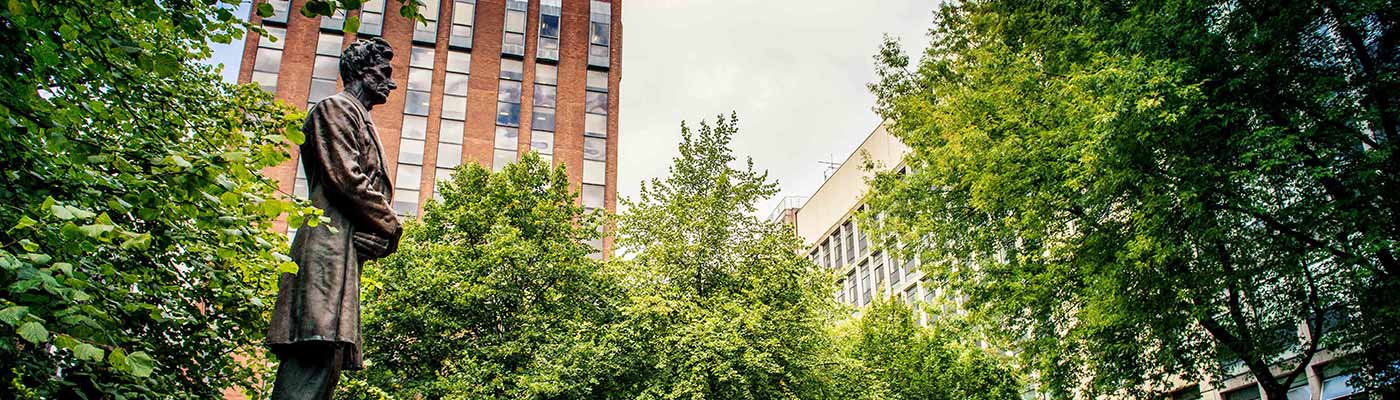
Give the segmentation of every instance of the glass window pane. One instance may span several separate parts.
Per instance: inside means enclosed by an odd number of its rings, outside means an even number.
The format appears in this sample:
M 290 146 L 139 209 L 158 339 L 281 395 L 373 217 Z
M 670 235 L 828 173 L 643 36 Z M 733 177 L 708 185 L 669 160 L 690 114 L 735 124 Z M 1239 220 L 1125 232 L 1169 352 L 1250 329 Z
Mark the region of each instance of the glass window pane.
M 468 91 L 468 84 L 469 76 L 465 74 L 453 73 L 447 73 L 445 79 L 444 94 L 466 96 Z
M 544 37 L 557 38 L 559 37 L 560 16 L 556 15 L 542 14 L 540 17 L 540 35 Z
M 414 115 L 428 115 L 429 103 L 429 92 L 419 91 L 407 91 L 406 93 L 405 108 L 404 113 Z
M 507 10 L 505 18 L 505 28 L 506 32 L 524 33 L 525 29 L 525 13 L 521 11 Z
M 515 81 L 523 80 L 523 62 L 519 60 L 503 59 L 501 60 L 500 77 L 502 79 L 517 80 Z
M 404 215 L 416 215 L 417 211 L 419 191 L 415 190 L 399 190 L 393 195 L 394 201 L 393 207 L 395 212 Z
M 583 163 L 583 183 L 606 185 L 605 170 L 605 163 L 600 161 L 585 160 Z
M 558 60 L 559 54 L 559 44 L 558 39 L 554 38 L 541 37 L 537 43 L 538 50 L 537 55 L 540 58 L 550 60 Z
M 533 150 L 542 154 L 552 154 L 554 143 L 554 133 L 546 131 L 533 131 L 531 139 L 531 147 Z
M 384 9 L 385 0 L 368 0 L 363 2 L 361 8 L 362 12 L 378 12 L 382 13 Z
M 414 28 L 413 40 L 417 42 L 433 43 L 436 41 L 438 26 L 435 21 L 429 21 L 425 24 L 414 23 Z
M 608 98 L 607 93 L 601 92 L 586 92 L 585 112 L 593 114 L 608 114 Z
M 537 106 L 532 114 L 533 115 L 531 128 L 539 130 L 550 131 L 555 131 L 555 117 L 554 110 L 549 108 L 538 108 Z
M 313 77 L 334 81 L 339 77 L 338 70 L 339 59 L 335 57 L 319 55 L 315 57 L 313 67 Z
M 454 51 L 450 51 L 447 57 L 446 70 L 452 72 L 457 72 L 465 74 L 469 74 L 470 70 L 471 57 L 470 53 Z
M 605 186 L 599 185 L 584 184 L 582 187 L 582 198 L 584 207 L 591 208 L 605 208 Z
M 609 67 L 610 53 L 609 47 L 596 45 L 590 45 L 589 52 L 588 64 L 605 67 Z
M 290 0 L 270 0 L 267 2 L 272 5 L 274 13 L 271 17 L 264 19 L 264 21 L 286 23 L 289 14 Z
M 523 34 L 518 33 L 504 32 L 504 38 L 502 52 L 506 54 L 523 55 L 525 46 L 525 38 Z
M 590 43 L 595 45 L 606 46 L 610 45 L 610 24 L 601 22 L 590 22 L 591 29 L 590 30 Z
M 536 64 L 535 83 L 548 84 L 552 85 L 557 84 L 557 66 L 546 64 Z
M 533 95 L 534 106 L 553 108 L 556 106 L 556 86 L 536 84 Z
M 374 12 L 362 9 L 360 16 L 361 22 L 358 32 L 363 35 L 367 35 L 376 36 L 382 34 L 383 14 L 380 12 Z
M 511 103 L 499 102 L 496 121 L 498 125 L 511 126 L 519 126 L 520 115 L 520 105 L 516 103 Z
M 468 2 L 458 1 L 455 4 L 455 8 L 453 18 L 453 23 L 458 25 L 471 26 L 473 22 L 474 12 L 474 4 Z
M 423 155 L 425 142 L 422 140 L 403 138 L 400 143 L 399 156 L 398 162 L 406 164 L 422 165 Z
M 283 49 L 285 42 L 281 39 L 285 38 L 285 29 L 271 26 L 265 26 L 264 28 L 269 34 L 260 36 L 259 43 L 259 47 L 277 49 Z
M 418 190 L 420 183 L 422 167 L 417 165 L 399 164 L 394 188 L 410 190 Z
M 445 168 L 437 168 L 435 171 L 435 177 L 433 186 L 434 190 L 434 197 L 439 200 L 441 200 L 440 189 L 444 183 L 451 181 L 451 176 L 455 171 L 455 169 Z
M 449 41 L 449 45 L 459 47 L 468 48 L 472 47 L 473 32 L 472 27 L 468 26 L 454 25 L 450 32 Z
M 605 93 L 608 89 L 608 72 L 589 70 L 587 72 L 586 85 L 588 90 L 604 91 Z
M 461 120 L 465 119 L 466 107 L 467 98 L 456 96 L 443 96 L 442 118 L 453 120 Z
M 308 101 L 314 103 L 319 101 L 336 93 L 336 85 L 335 81 L 330 81 L 313 78 L 311 84 L 309 92 Z
M 280 61 L 282 53 L 280 50 L 261 48 L 257 50 L 254 71 L 261 71 L 273 73 L 277 73 L 280 65 Z
M 602 161 L 606 159 L 606 139 L 590 137 L 584 137 L 584 159 Z
M 434 48 L 416 46 L 411 48 L 410 66 L 417 68 L 424 68 L 429 70 L 433 69 L 433 65 L 435 53 Z
M 403 138 L 423 140 L 426 137 L 427 123 L 426 117 L 407 115 L 409 116 L 404 116 L 403 125 L 401 132 L 401 137 Z
M 419 68 L 411 68 L 409 72 L 408 81 L 408 90 L 427 91 L 431 91 L 431 86 L 432 70 Z
M 442 168 L 455 168 L 461 164 L 462 154 L 462 146 L 459 144 L 445 143 L 439 143 L 436 166 Z
M 464 122 L 459 120 L 445 120 L 440 121 L 439 142 L 456 143 L 462 144 L 464 127 Z
M 592 133 L 606 136 L 607 132 L 607 118 L 605 115 L 593 114 L 585 114 L 585 133 Z
M 258 84 L 260 88 L 266 91 L 275 93 L 277 84 L 278 76 L 276 73 L 270 73 L 258 71 L 254 71 L 252 74 L 251 81 Z
M 494 147 L 499 149 L 514 150 L 518 149 L 518 130 L 514 128 L 504 127 L 497 127 L 495 133 Z
M 493 164 L 493 171 L 499 171 L 505 167 L 508 164 L 516 160 L 516 152 L 511 150 L 502 150 L 498 149 L 494 151 Z
M 498 97 L 498 101 L 512 103 L 519 103 L 521 96 L 521 82 L 508 80 L 501 80 L 499 86 Z
M 318 37 L 318 41 L 315 54 L 333 56 L 337 57 L 341 54 L 342 37 L 334 34 L 320 33 Z

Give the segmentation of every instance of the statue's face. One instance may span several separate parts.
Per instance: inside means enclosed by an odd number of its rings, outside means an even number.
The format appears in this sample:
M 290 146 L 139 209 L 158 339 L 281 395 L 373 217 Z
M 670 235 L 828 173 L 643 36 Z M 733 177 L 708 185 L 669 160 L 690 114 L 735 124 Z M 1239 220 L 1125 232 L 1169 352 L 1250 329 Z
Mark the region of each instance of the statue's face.
M 362 84 L 364 89 L 364 93 L 372 105 L 384 104 L 387 100 L 389 93 L 397 87 L 391 78 L 392 74 L 392 67 L 387 59 L 382 61 L 366 69 L 362 75 Z

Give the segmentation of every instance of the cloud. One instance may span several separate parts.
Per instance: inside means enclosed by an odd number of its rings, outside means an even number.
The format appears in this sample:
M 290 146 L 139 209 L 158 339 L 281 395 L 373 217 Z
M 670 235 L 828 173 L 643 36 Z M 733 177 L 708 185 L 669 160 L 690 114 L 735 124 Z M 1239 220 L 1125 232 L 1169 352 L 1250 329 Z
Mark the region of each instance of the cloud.
M 924 33 L 931 24 L 934 1 L 809 1 L 629 0 L 624 2 L 623 21 L 624 30 L 619 145 L 619 196 L 635 198 L 641 180 L 664 176 L 679 139 L 680 120 L 693 122 L 737 110 L 741 129 L 733 144 L 737 157 L 750 157 L 781 184 L 782 194 L 760 205 L 763 216 L 785 195 L 809 195 L 822 183 L 824 169 L 817 161 L 843 161 L 879 122 L 872 110 L 875 101 L 864 86 L 875 79 L 872 59 L 885 33 L 900 37 L 906 48 L 916 52 L 928 43 Z

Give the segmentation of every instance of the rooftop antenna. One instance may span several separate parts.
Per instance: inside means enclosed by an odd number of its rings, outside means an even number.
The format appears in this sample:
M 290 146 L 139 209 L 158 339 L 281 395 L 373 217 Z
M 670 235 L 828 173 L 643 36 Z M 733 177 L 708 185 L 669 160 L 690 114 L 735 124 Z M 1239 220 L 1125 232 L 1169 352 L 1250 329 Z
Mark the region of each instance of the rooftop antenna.
M 829 153 L 828 157 L 828 161 L 819 161 L 817 162 L 825 167 L 823 172 L 824 180 L 828 179 L 833 171 L 839 168 L 841 164 L 829 160 L 833 157 Z

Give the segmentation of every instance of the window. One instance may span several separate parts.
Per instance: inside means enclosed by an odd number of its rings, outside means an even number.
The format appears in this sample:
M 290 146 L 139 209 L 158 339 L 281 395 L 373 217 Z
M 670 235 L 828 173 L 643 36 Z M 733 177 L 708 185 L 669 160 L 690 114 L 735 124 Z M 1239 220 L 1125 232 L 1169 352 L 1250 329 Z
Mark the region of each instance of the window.
M 550 108 L 535 107 L 533 114 L 532 128 L 538 130 L 547 131 L 551 132 L 555 130 L 555 117 L 554 110 Z
M 505 27 L 504 26 L 502 53 L 520 56 L 524 56 L 525 46 L 525 39 L 524 35 L 526 23 L 526 12 L 528 5 L 527 1 L 517 0 L 507 0 L 506 4 Z
M 415 46 L 411 49 L 409 77 L 406 93 L 404 113 L 410 115 L 427 116 L 429 112 L 431 87 L 433 70 L 433 61 L 435 57 L 435 52 L 433 48 Z
M 559 41 L 561 6 L 561 0 L 542 0 L 540 8 L 539 25 L 539 35 L 537 47 L 537 57 L 541 59 L 554 60 L 558 60 L 559 54 Z
M 418 189 L 421 178 L 422 166 L 400 164 L 397 173 L 395 184 L 396 191 L 393 195 L 393 207 L 396 213 L 407 216 L 416 215 L 418 204 L 418 197 L 419 193 Z
M 874 273 L 874 279 L 877 286 L 884 286 L 885 279 L 884 266 L 882 260 L 878 259 L 873 259 L 869 262 L 874 265 L 873 269 Z
M 450 46 L 465 48 L 471 48 L 473 35 L 473 25 L 475 10 L 475 0 L 456 0 L 454 4 L 452 26 L 449 41 Z
M 583 149 L 584 151 L 584 159 L 589 160 L 603 161 L 606 160 L 606 139 L 589 137 L 585 137 Z
M 610 58 L 610 41 L 611 7 L 608 2 L 593 0 L 590 4 L 590 44 L 588 62 L 590 66 L 608 67 Z
M 871 276 L 868 264 L 862 263 L 859 267 L 861 275 L 861 291 L 862 295 L 861 300 L 861 306 L 868 305 L 871 300 Z
M 445 119 L 441 121 L 438 144 L 438 155 L 436 161 L 436 166 L 440 169 L 453 169 L 460 165 L 462 158 L 462 145 L 464 125 L 462 121 Z
M 516 160 L 518 146 L 519 136 L 517 128 L 497 126 L 494 144 L 495 147 L 493 161 L 493 169 L 497 171 L 501 170 L 506 165 Z
M 856 258 L 854 242 L 854 226 L 849 220 L 843 224 L 844 250 L 847 262 L 853 262 Z
M 1323 369 L 1321 396 L 1321 400 L 1326 400 L 1345 399 L 1354 394 L 1362 393 L 1361 388 L 1354 386 L 1349 382 L 1353 375 L 1336 366 L 1329 365 Z
M 539 84 L 557 85 L 557 66 L 546 64 L 536 64 L 535 82 Z
M 501 59 L 500 79 L 519 81 L 522 81 L 524 77 L 523 72 L 523 62 L 519 60 Z
M 548 148 L 534 148 L 537 142 L 532 138 L 532 147 L 542 155 L 549 155 L 552 160 L 553 132 L 556 128 L 555 119 L 555 109 L 557 101 L 557 69 L 554 65 L 536 64 L 535 84 L 533 92 L 533 117 L 531 126 L 533 130 L 532 136 L 543 134 L 548 136 Z
M 889 275 L 889 281 L 892 285 L 900 283 L 904 275 L 900 270 L 899 265 L 891 260 L 890 259 L 889 266 L 890 264 Z M 885 258 L 883 253 L 877 252 L 872 256 L 881 262 L 885 262 Z
M 1198 386 L 1193 386 L 1174 392 L 1170 395 L 1168 400 L 1200 400 L 1202 397 Z
M 1260 391 L 1257 385 L 1252 384 L 1245 388 L 1234 391 L 1224 394 L 1223 400 L 1257 400 L 1261 399 Z
M 268 26 L 263 28 L 269 33 L 260 37 L 252 74 L 251 81 L 256 83 L 264 90 L 275 94 L 276 90 L 281 58 L 284 45 L 285 29 L 281 28 Z
M 820 265 L 830 269 L 832 267 L 830 259 L 829 241 L 824 240 L 819 247 L 820 253 Z
M 420 10 L 421 14 L 426 20 L 426 24 L 414 23 L 414 29 L 413 40 L 416 42 L 430 43 L 435 43 L 437 35 L 438 27 L 437 23 L 440 12 L 440 1 L 434 0 L 423 1 L 423 6 Z
M 605 177 L 605 163 L 601 161 L 583 160 L 583 176 L 582 178 L 584 183 L 597 184 L 601 185 L 606 184 Z
M 533 131 L 531 138 L 531 149 L 545 155 L 552 154 L 552 150 L 554 145 L 554 133 L 545 131 Z
M 604 115 L 608 115 L 608 94 L 604 92 L 594 92 L 590 91 L 586 93 L 585 110 L 587 113 Z
M 591 114 L 585 114 L 585 134 L 592 136 L 607 137 L 607 115 Z
M 600 185 L 584 184 L 582 187 L 583 204 L 585 208 L 592 209 L 599 209 L 605 207 L 605 186 Z
M 385 0 L 368 0 L 363 3 L 360 10 L 360 25 L 358 31 L 359 35 L 379 36 L 382 32 L 384 14 Z
M 851 305 L 857 305 L 859 300 L 857 296 L 858 288 L 858 283 L 855 278 L 856 272 L 853 270 L 847 274 L 846 280 L 847 284 L 846 289 Z
M 300 160 L 297 163 L 297 171 L 294 180 L 293 195 L 299 198 L 305 199 L 309 197 L 309 189 L 305 169 L 303 164 L 304 160 Z
M 439 130 L 434 187 L 434 197 L 438 196 L 437 191 L 438 182 L 444 181 L 461 164 L 462 158 L 464 123 L 466 108 L 471 58 L 469 53 L 449 49 L 447 54 L 443 101 Z M 454 13 L 463 13 L 462 2 L 458 1 Z
M 346 11 L 342 9 L 338 9 L 329 16 L 322 16 L 320 22 L 320 29 L 327 30 L 338 32 L 342 32 L 346 18 Z
M 541 106 L 550 108 L 554 108 L 556 104 L 556 87 L 548 84 L 536 83 L 533 95 L 534 104 L 538 107 Z
M 601 91 L 606 92 L 608 89 L 608 73 L 603 71 L 588 70 L 586 78 L 586 89 L 592 91 Z
M 289 13 L 290 4 L 290 0 L 266 0 L 273 7 L 273 15 L 262 19 L 263 22 L 270 22 L 282 24 L 286 24 Z
M 846 264 L 845 259 L 842 255 L 842 248 L 840 240 L 840 231 L 839 228 L 833 232 L 829 238 L 831 245 L 831 252 L 835 265 L 838 267 L 842 266 Z
M 332 33 L 320 32 L 318 38 L 315 57 L 313 63 L 312 78 L 307 100 L 309 109 L 311 105 L 325 98 L 335 94 L 337 90 L 337 79 L 339 75 L 338 67 L 343 37 Z

